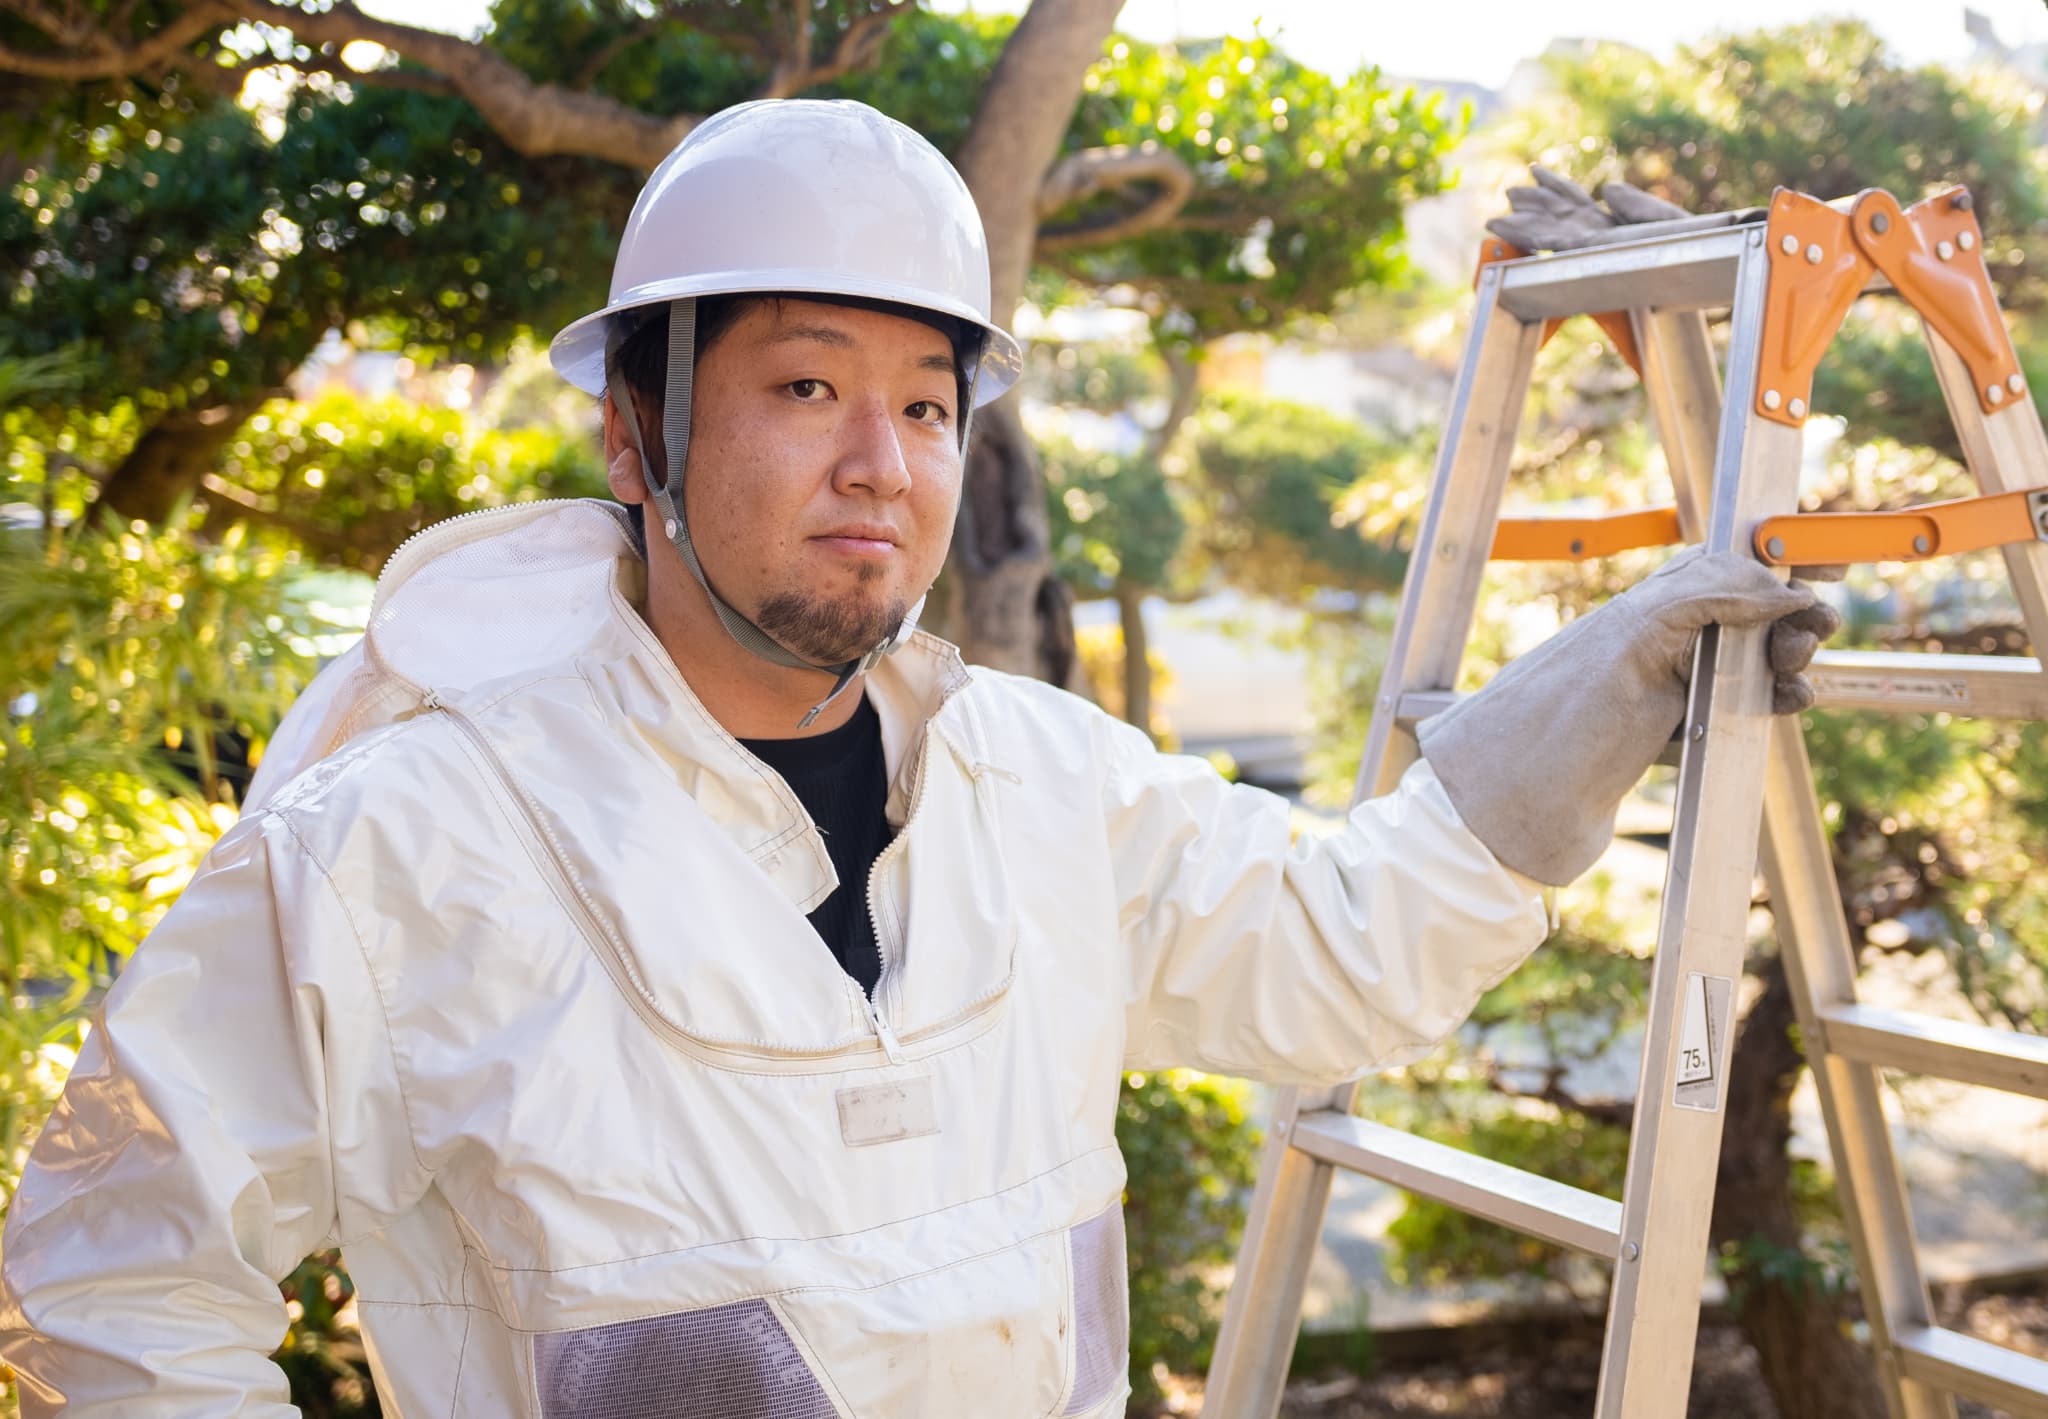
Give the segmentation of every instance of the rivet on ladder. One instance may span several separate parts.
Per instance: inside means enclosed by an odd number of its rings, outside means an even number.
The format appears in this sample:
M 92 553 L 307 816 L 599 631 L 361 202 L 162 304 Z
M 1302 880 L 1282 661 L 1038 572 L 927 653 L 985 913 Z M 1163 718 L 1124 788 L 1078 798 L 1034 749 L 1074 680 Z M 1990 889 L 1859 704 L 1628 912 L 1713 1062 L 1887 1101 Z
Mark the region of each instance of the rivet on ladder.
M 1796 254 L 1799 250 L 1799 242 L 1796 235 L 1787 232 L 1781 239 L 1781 250 L 1788 255 Z
M 1763 394 L 1762 401 L 1766 409 L 1777 410 L 1783 401 L 1779 391 L 1772 389 L 1766 389 Z
M 1822 261 L 1824 254 L 1823 248 L 1817 243 L 1808 245 L 1805 254 L 1807 261 L 1811 264 L 1818 264 Z
M 1973 202 L 1972 195 L 1966 190 L 1956 192 L 1951 205 L 1955 210 L 1966 211 L 1972 210 Z
M 1976 240 L 1975 235 L 1971 232 L 1966 230 L 1958 234 L 1956 241 L 1958 246 L 1965 251 L 1969 251 L 1975 246 Z
M 2001 403 L 2005 396 L 2005 388 L 1996 382 L 1986 386 L 1985 394 L 1989 402 L 1993 404 Z
M 1944 240 L 1937 244 L 1936 251 L 1939 259 L 1946 261 L 1953 258 L 1955 250 L 1954 246 L 1950 241 Z
M 1773 537 L 1767 540 L 1766 549 L 1769 556 L 1773 558 L 1781 558 L 1784 554 L 1784 545 L 1781 537 Z
M 1869 225 L 1872 231 L 1879 235 L 1885 234 L 1889 227 L 1889 217 L 1885 212 L 1878 211 L 1871 216 Z
M 1624 1245 L 1622 1252 L 1622 1259 L 1627 1262 L 1634 1262 L 1640 1257 L 1640 1246 L 1634 1242 L 1629 1242 Z
M 1793 398 L 1788 405 L 1788 413 L 1795 418 L 1803 418 L 1806 413 L 1806 405 L 1802 399 Z
M 1928 555 L 1931 550 L 1931 541 L 1925 534 L 1915 535 L 1912 541 L 1912 548 L 1915 553 L 1923 556 Z
M 1703 740 L 1706 734 L 1706 727 L 1702 724 L 1696 724 L 1692 729 L 1690 738 L 1696 742 Z
M 2024 390 L 2024 379 L 2020 373 L 2016 372 L 2007 377 L 2007 387 L 2015 396 Z

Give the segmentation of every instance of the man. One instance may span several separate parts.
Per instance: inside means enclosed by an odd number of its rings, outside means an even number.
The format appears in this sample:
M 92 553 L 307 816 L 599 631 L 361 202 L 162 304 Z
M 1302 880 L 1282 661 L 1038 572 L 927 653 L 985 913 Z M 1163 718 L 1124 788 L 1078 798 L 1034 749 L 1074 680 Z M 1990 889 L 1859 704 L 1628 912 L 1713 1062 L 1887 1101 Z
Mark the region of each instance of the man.
M 386 1412 L 438 1416 L 1108 1416 L 1123 1409 L 1126 1320 L 1115 1101 L 1121 1070 L 1179 1064 L 1275 1080 L 1330 1082 L 1422 1056 L 1546 935 L 1541 886 L 1583 871 L 1610 833 L 1613 804 L 1676 726 L 1692 630 L 1809 612 L 1812 597 L 1735 558 L 1684 563 L 1586 620 L 1451 716 L 1394 794 L 1359 806 L 1330 841 L 1294 845 L 1284 802 L 1220 778 L 1050 686 L 978 670 L 909 624 L 947 549 L 971 410 L 1016 379 L 1016 343 L 990 323 L 983 235 L 964 185 L 923 139 L 860 104 L 746 104 L 703 123 L 651 177 L 624 235 L 609 305 L 557 337 L 556 367 L 604 403 L 611 487 L 638 520 L 600 503 L 535 504 L 452 519 L 406 544 L 383 573 L 364 645 L 324 674 L 282 727 L 244 815 L 120 979 L 32 1158 L 8 1224 L 0 1324 L 29 1415 L 256 1416 L 286 1412 L 277 1280 L 317 1246 L 344 1248 Z M 1567 787 L 1530 812 L 1531 759 Z M 1812 627 L 1778 638 L 1788 676 L 1811 650 Z

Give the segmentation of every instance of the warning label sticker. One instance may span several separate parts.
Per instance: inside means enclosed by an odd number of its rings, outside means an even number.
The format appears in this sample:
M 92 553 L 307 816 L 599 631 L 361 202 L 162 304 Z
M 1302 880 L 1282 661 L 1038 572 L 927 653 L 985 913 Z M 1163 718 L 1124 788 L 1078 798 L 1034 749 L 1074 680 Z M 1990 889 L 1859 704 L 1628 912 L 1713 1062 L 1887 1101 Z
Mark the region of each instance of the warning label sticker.
M 1679 1025 L 1673 1099 L 1674 1106 L 1716 1113 L 1722 1106 L 1727 1044 L 1734 982 L 1729 978 L 1692 973 L 1687 978 Z

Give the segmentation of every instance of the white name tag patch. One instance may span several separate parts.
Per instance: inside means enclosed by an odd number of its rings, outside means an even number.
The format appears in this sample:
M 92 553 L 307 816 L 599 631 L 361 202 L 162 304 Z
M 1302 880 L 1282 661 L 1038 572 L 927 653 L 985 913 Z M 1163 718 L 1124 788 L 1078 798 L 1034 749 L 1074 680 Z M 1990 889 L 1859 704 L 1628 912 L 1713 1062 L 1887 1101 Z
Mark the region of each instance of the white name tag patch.
M 835 1094 L 843 1140 L 848 1147 L 860 1147 L 938 1133 L 931 1078 L 915 1076 L 906 1079 L 843 1089 Z

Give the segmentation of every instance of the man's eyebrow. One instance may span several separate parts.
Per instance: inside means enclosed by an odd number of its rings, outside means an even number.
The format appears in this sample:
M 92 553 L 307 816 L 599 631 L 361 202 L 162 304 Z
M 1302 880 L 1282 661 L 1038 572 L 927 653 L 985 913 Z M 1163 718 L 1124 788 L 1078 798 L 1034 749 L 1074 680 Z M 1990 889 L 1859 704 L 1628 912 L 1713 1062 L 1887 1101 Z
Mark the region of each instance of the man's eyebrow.
M 853 348 L 857 342 L 848 334 L 833 327 L 810 325 L 799 325 L 782 328 L 765 343 L 771 346 L 806 341 L 842 348 Z
M 789 343 L 808 342 L 844 349 L 856 349 L 857 343 L 851 335 L 834 327 L 813 325 L 796 325 L 780 329 L 765 342 L 771 347 Z M 916 368 L 955 374 L 959 373 L 952 355 L 934 353 L 921 357 L 916 363 Z

